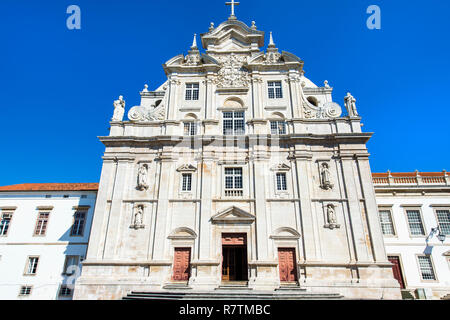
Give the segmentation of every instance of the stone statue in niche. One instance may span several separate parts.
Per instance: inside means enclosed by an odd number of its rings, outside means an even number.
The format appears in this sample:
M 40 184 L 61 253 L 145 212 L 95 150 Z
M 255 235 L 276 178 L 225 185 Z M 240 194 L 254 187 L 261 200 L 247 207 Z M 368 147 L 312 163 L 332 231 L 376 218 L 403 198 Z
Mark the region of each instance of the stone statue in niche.
M 326 212 L 327 224 L 324 226 L 327 228 L 333 229 L 335 228 L 339 228 L 340 226 L 341 225 L 337 224 L 337 219 L 335 210 L 335 206 L 332 204 L 328 204 L 326 208 Z
M 125 108 L 125 101 L 123 100 L 123 96 L 119 96 L 119 99 L 114 101 L 114 112 L 113 116 L 111 120 L 114 121 L 122 121 L 123 119 Z
M 144 228 L 143 219 L 143 212 L 144 206 L 142 205 L 139 205 L 135 206 L 134 216 L 134 220 L 132 226 L 131 224 L 131 228 L 137 229 L 142 228 Z
M 333 184 L 331 182 L 331 176 L 329 168 L 329 165 L 326 163 L 322 163 L 320 171 L 321 177 L 321 188 L 328 190 L 333 188 Z
M 357 113 L 356 104 L 356 99 L 352 96 L 350 92 L 347 92 L 347 94 L 345 98 L 344 99 L 346 108 L 349 116 L 352 117 L 357 117 L 360 115 Z
M 138 182 L 137 189 L 142 191 L 148 189 L 149 185 L 148 184 L 148 168 L 147 164 L 143 164 L 139 167 L 138 174 Z

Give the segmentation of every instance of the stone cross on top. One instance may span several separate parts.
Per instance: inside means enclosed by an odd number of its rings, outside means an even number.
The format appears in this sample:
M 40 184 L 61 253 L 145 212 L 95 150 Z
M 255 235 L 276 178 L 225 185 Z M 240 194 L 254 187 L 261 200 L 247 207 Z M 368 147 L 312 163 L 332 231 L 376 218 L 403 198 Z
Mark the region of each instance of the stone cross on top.
M 235 0 L 231 0 L 231 2 L 226 2 L 226 5 L 230 5 L 231 7 L 231 16 L 229 17 L 235 17 L 234 8 L 235 5 L 239 5 L 241 3 L 239 2 L 235 2 Z

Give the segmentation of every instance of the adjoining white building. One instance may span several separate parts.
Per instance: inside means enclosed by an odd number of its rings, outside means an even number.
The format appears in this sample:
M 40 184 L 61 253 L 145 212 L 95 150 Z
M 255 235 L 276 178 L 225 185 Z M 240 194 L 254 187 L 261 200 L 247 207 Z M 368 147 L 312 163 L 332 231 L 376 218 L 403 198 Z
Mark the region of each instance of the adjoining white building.
M 381 226 L 384 236 L 384 241 L 389 260 L 394 264 L 393 269 L 394 275 L 401 285 L 405 298 L 434 299 L 449 298 L 450 292 L 450 179 L 445 171 L 432 173 L 419 172 L 407 173 L 373 173 Z M 436 232 L 431 231 L 436 228 Z
M 64 299 L 72 299 L 73 293 L 73 285 L 81 270 L 81 262 L 85 258 L 98 186 L 97 183 L 58 184 L 54 183 L 44 183 L 42 184 L 24 184 L 0 187 L 0 299 L 37 299 L 41 300 Z

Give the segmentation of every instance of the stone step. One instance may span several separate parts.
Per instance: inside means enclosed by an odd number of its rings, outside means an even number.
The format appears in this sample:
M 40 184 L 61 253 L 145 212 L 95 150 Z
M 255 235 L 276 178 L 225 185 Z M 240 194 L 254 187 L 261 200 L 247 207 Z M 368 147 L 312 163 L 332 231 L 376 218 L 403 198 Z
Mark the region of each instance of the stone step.
M 293 293 L 291 292 L 262 292 L 264 291 L 256 292 L 220 292 L 216 291 L 212 292 L 194 292 L 196 291 L 184 292 L 158 291 L 154 291 L 152 292 L 132 292 L 122 299 L 126 300 L 299 300 L 312 299 L 316 300 L 329 299 L 341 299 L 344 297 L 339 294 L 329 294 L 311 293 L 297 292 Z

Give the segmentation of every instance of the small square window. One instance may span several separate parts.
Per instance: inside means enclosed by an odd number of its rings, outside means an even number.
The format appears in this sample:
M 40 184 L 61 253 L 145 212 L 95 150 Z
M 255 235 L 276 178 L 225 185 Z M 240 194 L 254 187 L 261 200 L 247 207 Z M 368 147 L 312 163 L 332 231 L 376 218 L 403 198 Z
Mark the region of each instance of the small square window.
M 199 84 L 197 83 L 187 83 L 186 85 L 185 100 L 199 100 Z
M 73 289 L 71 288 L 67 285 L 62 285 L 60 286 L 59 295 L 61 297 L 71 297 L 73 294 Z
M 21 286 L 19 293 L 19 296 L 27 296 L 31 295 L 32 287 L 33 286 Z
M 282 90 L 282 85 L 281 81 L 269 81 L 268 84 L 268 95 L 269 99 L 279 99 L 283 97 Z
M 185 122 L 184 125 L 184 135 L 187 136 L 192 136 L 197 134 L 197 126 L 195 122 Z

